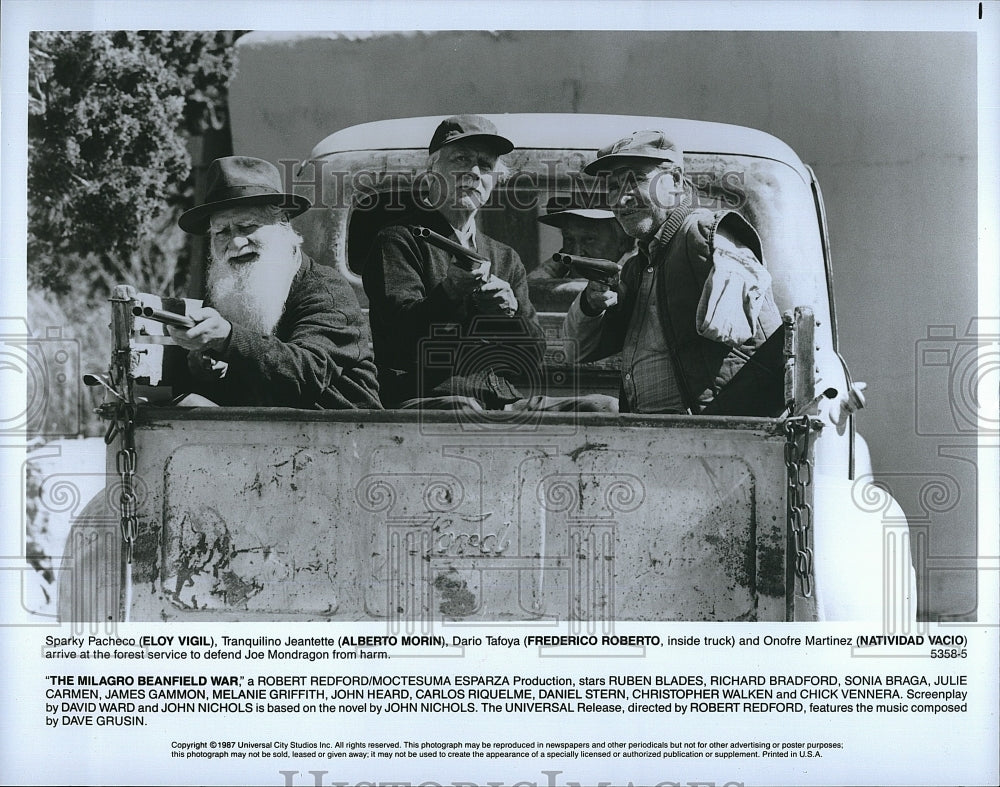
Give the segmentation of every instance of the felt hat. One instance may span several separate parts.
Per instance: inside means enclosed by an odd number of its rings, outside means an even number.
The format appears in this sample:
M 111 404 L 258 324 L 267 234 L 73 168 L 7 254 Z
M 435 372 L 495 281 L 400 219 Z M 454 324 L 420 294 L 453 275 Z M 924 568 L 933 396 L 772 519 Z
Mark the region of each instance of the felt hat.
M 244 205 L 275 205 L 285 210 L 290 219 L 311 208 L 311 202 L 305 197 L 285 192 L 278 169 L 271 163 L 261 159 L 244 156 L 231 156 L 217 159 L 210 164 L 207 175 L 208 186 L 204 203 L 183 213 L 178 222 L 183 231 L 193 234 L 203 234 L 207 232 L 211 214 L 227 209 Z

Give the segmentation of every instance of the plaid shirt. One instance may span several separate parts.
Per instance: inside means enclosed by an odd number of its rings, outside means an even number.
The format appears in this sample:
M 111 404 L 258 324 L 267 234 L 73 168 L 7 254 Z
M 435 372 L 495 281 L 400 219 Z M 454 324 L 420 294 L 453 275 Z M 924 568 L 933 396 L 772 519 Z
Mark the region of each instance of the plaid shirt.
M 650 256 L 641 250 L 639 261 L 643 266 L 636 305 L 627 332 L 621 354 L 621 372 L 622 390 L 630 412 L 645 413 L 686 413 L 670 347 L 667 343 L 656 286 L 657 268 L 650 264 Z M 650 253 L 656 255 L 651 243 Z

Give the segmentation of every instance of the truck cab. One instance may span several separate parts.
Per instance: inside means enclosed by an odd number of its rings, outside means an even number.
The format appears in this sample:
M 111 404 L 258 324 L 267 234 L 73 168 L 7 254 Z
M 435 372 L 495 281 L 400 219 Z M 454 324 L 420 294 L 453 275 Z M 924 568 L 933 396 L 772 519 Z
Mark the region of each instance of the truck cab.
M 115 343 L 105 412 L 109 420 L 108 472 L 122 482 L 90 505 L 70 535 L 68 578 L 59 595 L 62 615 L 77 620 L 382 620 L 393 631 L 426 631 L 456 621 L 580 627 L 618 620 L 782 621 L 830 619 L 868 620 L 894 626 L 916 615 L 903 513 L 860 477 L 871 477 L 867 451 L 842 405 L 854 387 L 838 348 L 833 285 L 821 193 L 813 174 L 783 142 L 759 130 L 673 118 L 574 114 L 486 115 L 517 147 L 502 159 L 506 173 L 478 217 L 480 231 L 515 248 L 529 273 L 561 247 L 558 231 L 537 222 L 549 197 L 577 191 L 599 195 L 603 184 L 581 172 L 599 148 L 638 129 L 660 129 L 683 150 L 693 205 L 738 212 L 758 230 L 784 324 L 774 352 L 780 379 L 768 407 L 746 411 L 736 395 L 710 415 L 651 415 L 572 413 L 499 414 L 473 418 L 432 411 L 306 411 L 277 408 L 173 408 L 169 371 L 181 349 L 133 309 L 150 298 L 120 286 L 111 301 Z M 295 223 L 310 256 L 346 276 L 365 308 L 361 274 L 375 234 L 401 207 L 399 196 L 416 188 L 427 163 L 426 146 L 442 116 L 383 120 L 342 129 L 317 142 L 307 160 L 285 167 L 289 185 L 314 203 Z M 562 319 L 583 281 L 531 280 L 531 297 L 546 336 L 544 394 L 618 393 L 615 359 L 577 367 L 564 354 Z M 183 300 L 162 305 L 183 313 Z
M 808 304 L 815 314 L 819 351 L 830 355 L 824 367 L 830 387 L 845 387 L 844 371 L 837 362 L 830 273 L 818 211 L 822 207 L 813 175 L 786 145 L 764 132 L 722 124 L 642 116 L 514 114 L 488 116 L 518 147 L 501 159 L 506 172 L 477 218 L 480 230 L 516 249 L 529 274 L 561 248 L 559 230 L 537 222 L 548 197 L 582 193 L 601 203 L 602 183 L 581 171 L 600 147 L 637 129 L 660 128 L 685 152 L 685 170 L 693 206 L 739 212 L 756 227 L 764 242 L 765 256 L 779 307 Z M 427 143 L 441 117 L 395 119 L 363 124 L 333 133 L 315 145 L 308 160 L 295 167 L 293 181 L 299 192 L 313 199 L 315 207 L 299 220 L 309 254 L 323 263 L 336 267 L 352 282 L 363 306 L 367 304 L 360 277 L 375 232 L 403 209 L 405 198 L 418 189 L 427 163 Z M 580 281 L 531 279 L 531 298 L 550 341 L 549 368 L 559 370 L 562 321 L 567 308 L 584 284 Z M 586 389 L 617 391 L 617 376 L 608 364 L 586 369 Z M 570 390 L 576 379 L 572 369 L 561 369 L 557 378 L 547 380 L 552 390 Z

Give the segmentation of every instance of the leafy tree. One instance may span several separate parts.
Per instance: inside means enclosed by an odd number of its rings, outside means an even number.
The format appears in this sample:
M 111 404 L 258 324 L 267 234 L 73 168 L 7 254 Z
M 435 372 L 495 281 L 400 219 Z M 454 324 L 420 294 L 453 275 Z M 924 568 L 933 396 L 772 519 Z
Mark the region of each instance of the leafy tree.
M 109 32 L 33 32 L 29 44 L 28 125 L 28 243 L 29 319 L 37 333 L 56 325 L 81 348 L 83 370 L 98 371 L 106 369 L 110 350 L 107 308 L 97 308 L 115 282 L 127 282 L 152 293 L 181 289 L 189 254 L 184 234 L 175 226 L 178 213 L 192 202 L 190 142 L 193 137 L 227 129 L 227 85 L 234 67 L 234 46 L 240 32 L 113 31 Z M 47 554 L 52 534 L 48 515 L 39 504 L 41 477 L 29 463 L 25 466 L 27 561 L 37 570 L 47 600 L 54 577 L 51 558 Z M 83 409 L 75 396 L 54 397 L 46 413 L 60 423 L 71 423 L 82 414 L 82 434 L 99 435 L 105 430 L 92 410 L 102 396 L 98 389 L 88 389 Z
M 185 248 L 173 223 L 177 214 L 191 199 L 189 138 L 226 127 L 227 85 L 234 66 L 234 43 L 240 32 L 117 31 L 109 32 L 33 32 L 29 49 L 28 261 L 29 283 L 60 293 L 82 289 L 81 296 L 106 291 L 114 281 L 126 281 L 157 291 L 186 270 Z

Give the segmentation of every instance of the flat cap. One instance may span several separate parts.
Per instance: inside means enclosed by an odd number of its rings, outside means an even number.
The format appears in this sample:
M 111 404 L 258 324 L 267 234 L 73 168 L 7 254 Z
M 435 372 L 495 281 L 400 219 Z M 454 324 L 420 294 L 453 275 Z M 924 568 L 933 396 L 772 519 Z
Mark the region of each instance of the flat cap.
M 591 175 L 611 170 L 625 159 L 646 159 L 658 161 L 670 161 L 683 167 L 683 152 L 660 131 L 648 130 L 635 132 L 598 151 L 597 158 L 583 169 L 585 173 Z

